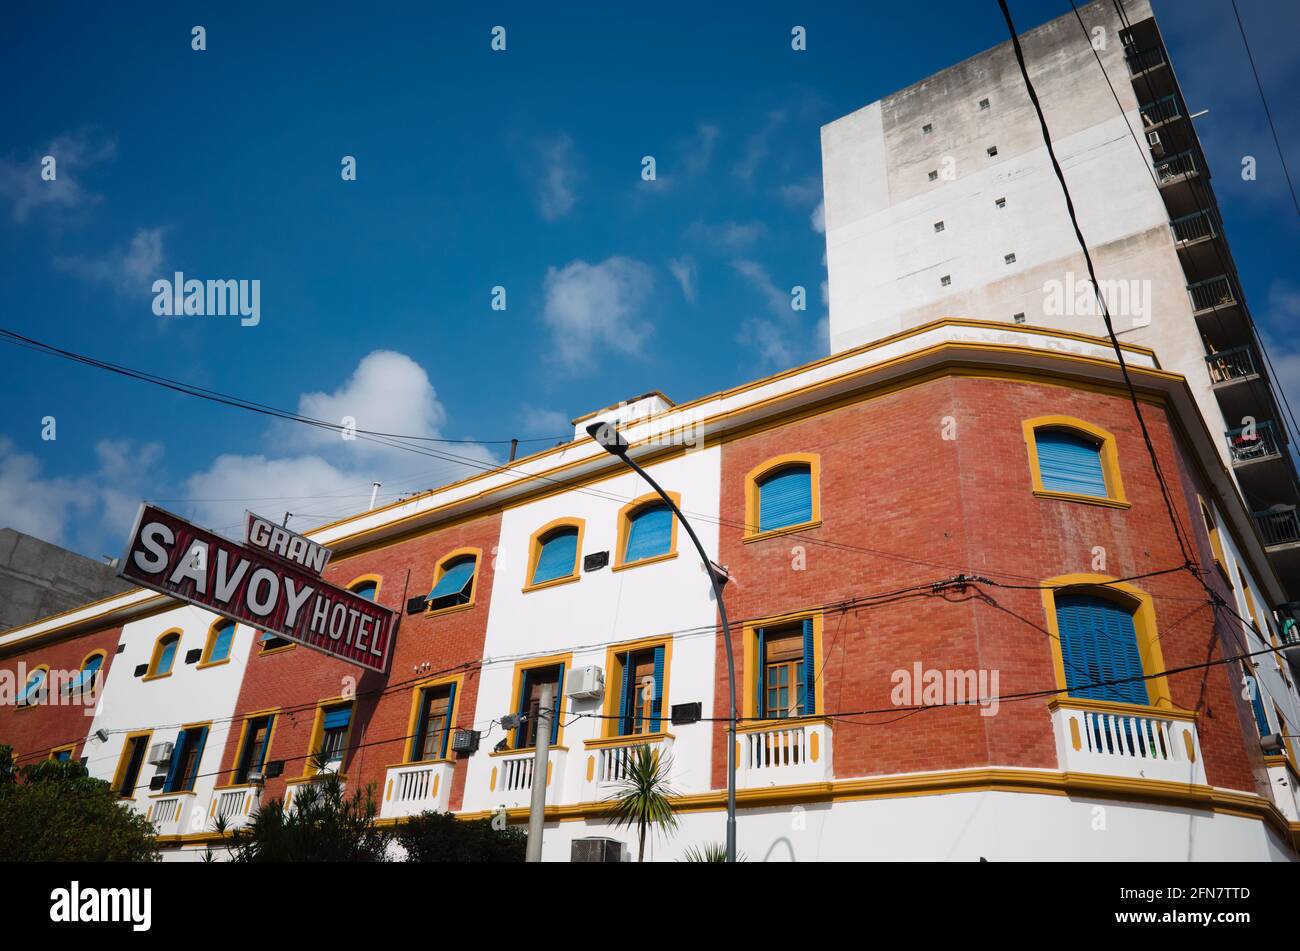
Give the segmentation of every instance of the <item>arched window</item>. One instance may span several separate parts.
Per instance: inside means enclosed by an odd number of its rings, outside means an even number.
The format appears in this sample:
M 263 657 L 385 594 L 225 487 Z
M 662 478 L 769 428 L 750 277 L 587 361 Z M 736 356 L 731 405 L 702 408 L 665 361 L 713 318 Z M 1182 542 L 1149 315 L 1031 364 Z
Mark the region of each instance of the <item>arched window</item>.
M 746 535 L 751 536 L 817 523 L 820 519 L 819 456 L 800 453 L 769 459 L 746 476 Z
M 39 703 L 44 697 L 48 676 L 48 668 L 43 666 L 31 672 L 28 677 L 18 699 L 18 706 L 30 706 Z
M 1119 507 L 1127 507 L 1119 471 L 1117 450 L 1114 438 L 1109 432 L 1083 421 L 1067 417 L 1053 416 L 1024 420 L 1023 427 L 1031 463 L 1031 474 L 1035 493 L 1047 497 L 1104 504 Z
M 364 578 L 353 582 L 349 587 L 349 590 L 363 598 L 370 601 L 375 601 L 379 584 L 377 579 L 371 578 Z
M 582 533 L 582 523 L 570 521 L 543 527 L 533 538 L 530 548 L 530 569 L 528 577 L 528 588 L 566 580 L 574 580 L 578 577 L 577 563 Z
M 168 632 L 159 637 L 156 643 L 149 667 L 145 679 L 165 677 L 171 674 L 179 646 L 180 636 L 179 632 Z
M 476 552 L 452 553 L 444 558 L 435 571 L 435 580 L 427 599 L 429 612 L 443 611 L 452 608 L 473 604 L 478 560 L 477 551 Z
M 67 688 L 67 692 L 71 694 L 91 691 L 95 688 L 98 675 L 104 663 L 105 655 L 103 651 L 95 651 L 85 659 L 78 674 L 70 683 Z
M 1056 617 L 1067 690 L 1071 697 L 1146 705 L 1150 703 L 1133 610 L 1119 601 L 1085 592 L 1066 592 L 1055 595 Z
M 655 495 L 646 500 L 637 500 L 627 506 L 620 512 L 619 541 L 615 567 L 624 567 L 644 561 L 662 559 L 675 553 L 676 543 L 676 524 L 670 507 Z
M 233 644 L 235 629 L 235 623 L 227 619 L 221 619 L 210 628 L 206 645 L 199 666 L 205 666 L 223 663 L 229 660 Z

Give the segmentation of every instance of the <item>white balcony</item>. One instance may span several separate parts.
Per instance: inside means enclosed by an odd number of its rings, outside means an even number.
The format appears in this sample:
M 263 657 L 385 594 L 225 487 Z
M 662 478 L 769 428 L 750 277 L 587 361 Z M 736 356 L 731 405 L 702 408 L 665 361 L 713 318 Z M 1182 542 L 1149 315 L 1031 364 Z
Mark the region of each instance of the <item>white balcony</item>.
M 641 746 L 649 745 L 652 753 L 662 761 L 669 763 L 674 740 L 674 736 L 665 732 L 635 736 L 625 736 L 585 741 L 586 758 L 585 777 L 582 799 L 586 801 L 601 801 L 607 799 L 617 791 L 627 774 L 629 765 Z M 671 765 L 668 766 L 669 780 L 671 784 Z
M 411 816 L 426 811 L 448 812 L 451 786 L 455 765 L 452 761 L 433 761 L 390 767 L 387 772 L 380 812 L 380 818 L 391 818 Z
M 1271 790 L 1274 802 L 1285 817 L 1292 823 L 1300 821 L 1300 789 L 1297 785 L 1297 778 L 1285 759 L 1280 757 L 1268 757 L 1265 761 Z
M 490 754 L 494 759 L 489 779 L 489 798 L 493 805 L 508 808 L 527 808 L 530 804 L 533 779 L 535 751 L 531 749 Z M 553 804 L 563 802 L 563 789 L 564 769 L 567 751 L 567 747 L 553 747 L 549 750 L 547 774 L 547 802 Z
M 209 820 L 224 819 L 227 829 L 236 829 L 247 825 L 260 806 L 262 787 L 253 785 L 246 785 L 215 790 L 209 812 Z
M 829 781 L 832 777 L 832 721 L 819 718 L 801 718 L 742 725 L 738 728 L 736 778 L 737 789 L 749 789 Z
M 1064 771 L 1129 777 L 1205 785 L 1206 779 L 1196 728 L 1196 714 L 1186 711 L 1167 710 L 1070 698 L 1050 701 L 1060 765 Z
M 203 831 L 203 810 L 194 808 L 195 795 L 191 792 L 174 792 L 176 793 L 157 794 L 151 798 L 146 817 L 153 823 L 157 836 L 168 836 Z

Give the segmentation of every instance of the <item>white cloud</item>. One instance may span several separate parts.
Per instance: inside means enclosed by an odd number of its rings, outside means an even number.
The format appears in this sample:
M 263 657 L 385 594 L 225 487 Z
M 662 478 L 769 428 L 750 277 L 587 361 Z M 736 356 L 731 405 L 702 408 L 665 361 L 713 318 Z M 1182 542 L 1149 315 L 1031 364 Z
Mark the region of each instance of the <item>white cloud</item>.
M 810 224 L 813 231 L 817 233 L 825 233 L 826 228 L 825 217 L 825 205 L 823 200 L 814 208 L 810 216 Z
M 687 230 L 687 238 L 709 245 L 713 249 L 718 249 L 729 252 L 739 252 L 749 248 L 766 234 L 766 225 L 759 221 L 740 222 L 731 219 L 717 224 L 707 224 L 701 221 L 694 222 Z
M 68 256 L 54 259 L 56 267 L 91 283 L 108 285 L 124 296 L 151 295 L 153 282 L 160 278 L 165 254 L 163 239 L 164 228 L 138 229 L 127 247 L 114 249 L 99 257 Z
M 594 266 L 578 259 L 561 269 L 549 268 L 544 283 L 545 302 L 543 318 L 552 333 L 553 349 L 560 364 L 567 370 L 575 370 L 598 350 L 607 350 L 630 355 L 639 355 L 644 342 L 652 332 L 651 326 L 639 317 L 639 313 L 653 285 L 653 272 L 645 263 L 625 257 L 613 256 Z
M 538 146 L 540 166 L 533 171 L 536 175 L 536 199 L 539 213 L 547 221 L 557 220 L 571 211 L 577 200 L 576 189 L 579 178 L 572 139 L 567 134 L 562 134 Z
M 534 406 L 526 406 L 522 415 L 522 425 L 529 436 L 566 436 L 572 431 L 573 425 L 568 415 L 560 411 Z
M 732 267 L 741 275 L 747 279 L 754 288 L 758 290 L 773 314 L 783 319 L 788 319 L 795 313 L 791 306 L 792 299 L 790 294 L 777 287 L 764 268 L 757 262 L 745 259 L 732 261 Z
M 195 522 L 227 535 L 235 535 L 241 529 L 244 510 L 250 509 L 278 521 L 286 510 L 295 514 L 289 527 L 309 528 L 348 513 L 365 510 L 370 492 L 367 477 L 359 472 L 347 472 L 314 455 L 274 458 L 262 455 L 222 454 L 205 470 L 191 475 L 185 482 L 185 495 L 190 498 L 189 515 Z
M 751 183 L 769 154 L 771 142 L 777 131 L 785 122 L 787 115 L 786 110 L 775 110 L 769 114 L 765 125 L 747 140 L 742 157 L 733 168 L 734 175 L 743 182 L 747 184 Z
M 792 308 L 792 295 L 776 285 L 763 266 L 752 260 L 740 259 L 732 262 L 732 266 L 762 297 L 773 319 L 755 316 L 745 320 L 737 337 L 738 342 L 755 350 L 763 366 L 769 368 L 784 368 L 794 365 L 808 348 L 807 332 L 799 320 L 799 312 Z
M 670 259 L 668 265 L 670 271 L 681 287 L 683 295 L 687 301 L 691 303 L 695 302 L 697 296 L 696 279 L 697 269 L 695 261 L 688 255 L 683 257 Z
M 688 176 L 697 176 L 706 171 L 711 162 L 715 147 L 720 135 L 719 127 L 710 123 L 698 122 L 694 134 L 683 146 L 682 168 Z
M 33 210 L 44 207 L 66 211 L 80 210 L 98 203 L 101 197 L 87 190 L 81 180 L 85 170 L 115 156 L 115 144 L 111 139 L 97 138 L 85 131 L 58 136 L 43 150 L 20 161 L 0 160 L 0 196 L 11 201 L 14 221 L 22 223 L 27 219 Z M 55 178 L 49 182 L 42 177 L 42 161 L 47 154 L 55 159 Z

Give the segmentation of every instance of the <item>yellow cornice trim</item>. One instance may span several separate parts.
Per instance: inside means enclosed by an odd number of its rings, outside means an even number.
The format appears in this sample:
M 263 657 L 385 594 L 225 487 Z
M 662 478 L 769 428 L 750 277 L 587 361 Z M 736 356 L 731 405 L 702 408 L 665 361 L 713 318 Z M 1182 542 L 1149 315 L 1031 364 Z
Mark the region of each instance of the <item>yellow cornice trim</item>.
M 628 746 L 653 745 L 668 740 L 675 740 L 674 734 L 662 731 L 655 733 L 634 735 L 602 737 L 583 741 L 585 749 L 604 749 Z
M 1047 702 L 1048 708 L 1054 711 L 1059 708 L 1113 714 L 1121 716 L 1132 716 L 1196 722 L 1200 716 L 1197 711 L 1171 707 L 1163 707 L 1062 696 L 1055 696 Z

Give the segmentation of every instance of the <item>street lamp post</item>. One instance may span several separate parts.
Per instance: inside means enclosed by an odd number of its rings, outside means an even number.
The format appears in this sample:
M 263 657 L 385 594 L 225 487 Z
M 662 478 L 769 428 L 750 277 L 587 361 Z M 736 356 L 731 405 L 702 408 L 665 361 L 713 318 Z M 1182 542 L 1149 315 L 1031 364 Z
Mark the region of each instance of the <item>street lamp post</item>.
M 598 422 L 585 427 L 588 434 L 603 448 L 624 462 L 653 488 L 686 530 L 698 553 L 710 580 L 721 617 L 728 672 L 729 716 L 730 731 L 727 740 L 727 795 L 726 854 L 728 862 L 736 862 L 736 764 L 737 720 L 734 655 L 726 609 L 718 576 L 720 570 L 708 557 L 697 535 L 676 504 L 660 485 L 628 455 L 629 444 L 612 422 Z

